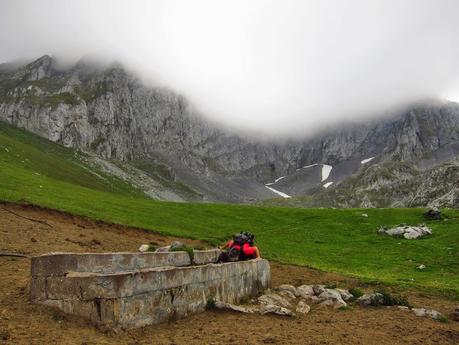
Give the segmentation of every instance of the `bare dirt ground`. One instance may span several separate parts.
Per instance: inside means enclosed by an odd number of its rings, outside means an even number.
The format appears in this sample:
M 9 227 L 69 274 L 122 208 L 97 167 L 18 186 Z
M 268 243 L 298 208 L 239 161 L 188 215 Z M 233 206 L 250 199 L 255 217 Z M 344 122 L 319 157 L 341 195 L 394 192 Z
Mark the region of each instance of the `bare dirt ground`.
M 210 311 L 166 324 L 118 333 L 109 333 L 98 330 L 81 318 L 65 315 L 47 307 L 29 304 L 28 300 L 30 260 L 26 258 L 0 257 L 0 344 L 75 344 L 79 345 L 106 344 L 279 344 L 437 344 L 459 344 L 459 322 L 442 323 L 426 318 L 416 317 L 413 313 L 392 308 L 362 308 L 354 306 L 347 310 L 335 310 L 313 307 L 309 314 L 295 318 L 286 318 L 274 316 L 247 315 L 229 312 Z M 74 216 L 34 207 L 0 204 L 0 252 L 20 252 L 29 255 L 36 255 L 54 251 L 94 252 L 115 251 L 135 251 L 140 244 L 152 242 L 160 245 L 169 243 L 175 239 L 140 230 L 106 224 Z M 272 263 L 273 286 L 283 283 L 301 284 L 306 283 L 338 283 L 345 287 L 362 286 L 358 280 L 302 267 L 283 265 Z M 416 306 L 433 308 L 447 315 L 451 314 L 457 302 L 411 290 L 408 294 L 409 301 Z M 198 241 L 181 240 L 196 245 Z M 23 217 L 46 222 L 40 223 Z

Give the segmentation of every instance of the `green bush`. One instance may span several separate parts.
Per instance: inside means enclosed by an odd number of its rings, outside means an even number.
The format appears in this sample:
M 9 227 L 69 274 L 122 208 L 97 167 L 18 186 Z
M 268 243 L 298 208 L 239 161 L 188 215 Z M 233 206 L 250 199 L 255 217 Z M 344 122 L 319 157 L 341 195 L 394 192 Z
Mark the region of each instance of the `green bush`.
M 387 306 L 404 306 L 411 307 L 406 297 L 397 295 L 393 295 L 386 290 L 384 289 L 380 289 L 374 292 L 382 294 L 383 298 L 382 305 Z
M 216 309 L 216 302 L 214 297 L 209 297 L 207 300 L 206 305 L 206 309 L 211 310 Z
M 245 295 L 242 297 L 241 298 L 239 302 L 241 304 L 249 304 L 250 302 L 250 296 L 246 295 Z
M 363 296 L 364 292 L 359 288 L 355 287 L 356 288 L 351 288 L 349 289 L 349 293 L 353 295 L 353 299 L 355 300 L 362 296 Z

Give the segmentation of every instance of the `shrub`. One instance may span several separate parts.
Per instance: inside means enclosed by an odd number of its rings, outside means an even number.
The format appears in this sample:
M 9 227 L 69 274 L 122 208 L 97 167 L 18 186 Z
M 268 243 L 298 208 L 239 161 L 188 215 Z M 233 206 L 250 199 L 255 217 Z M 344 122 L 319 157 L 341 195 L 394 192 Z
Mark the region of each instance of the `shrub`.
M 241 296 L 240 302 L 239 300 L 240 304 L 249 304 L 250 302 L 250 296 L 246 295 L 245 294 L 242 298 Z
M 214 297 L 209 297 L 207 300 L 206 305 L 206 309 L 211 310 L 215 309 L 216 307 L 216 302 Z
M 386 290 L 384 289 L 380 289 L 374 292 L 382 294 L 383 298 L 382 305 L 387 306 L 395 306 L 395 305 L 411 307 L 406 297 L 401 296 L 393 295 Z
M 353 295 L 353 299 L 355 300 L 362 296 L 363 296 L 364 292 L 359 288 L 356 287 L 354 288 L 349 289 L 349 293 Z
M 449 323 L 449 320 L 446 316 L 442 315 L 437 319 L 439 322 L 445 323 Z

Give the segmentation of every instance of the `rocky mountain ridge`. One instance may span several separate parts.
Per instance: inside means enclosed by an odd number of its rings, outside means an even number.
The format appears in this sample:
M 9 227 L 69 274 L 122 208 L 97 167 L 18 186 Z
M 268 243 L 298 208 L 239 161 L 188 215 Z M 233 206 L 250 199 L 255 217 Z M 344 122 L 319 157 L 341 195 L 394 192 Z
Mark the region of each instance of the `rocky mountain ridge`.
M 392 118 L 369 123 L 351 125 L 301 140 L 261 142 L 229 132 L 212 125 L 193 111 L 185 98 L 169 90 L 144 86 L 137 78 L 117 64 L 102 68 L 82 61 L 70 68 L 61 69 L 53 58 L 44 56 L 34 62 L 19 68 L 0 69 L 0 119 L 66 146 L 92 153 L 94 158 L 92 162 L 118 176 L 122 175 L 154 198 L 173 200 L 202 200 L 236 202 L 254 202 L 279 196 L 278 191 L 286 196 L 315 195 L 331 191 L 353 175 L 362 173 L 368 165 L 396 162 L 403 162 L 421 171 L 430 169 L 456 157 L 459 153 L 459 105 L 454 103 L 426 104 L 413 107 Z M 326 179 L 321 177 L 321 169 L 324 165 L 332 167 Z M 371 162 L 361 163 L 372 158 Z

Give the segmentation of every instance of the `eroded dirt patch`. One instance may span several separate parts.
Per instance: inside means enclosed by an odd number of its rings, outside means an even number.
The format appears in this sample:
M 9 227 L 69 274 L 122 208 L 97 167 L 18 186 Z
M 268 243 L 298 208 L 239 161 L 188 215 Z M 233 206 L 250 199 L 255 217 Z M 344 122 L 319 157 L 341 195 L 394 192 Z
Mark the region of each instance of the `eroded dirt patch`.
M 104 333 L 96 329 L 88 322 L 77 317 L 69 316 L 49 308 L 28 303 L 30 259 L 25 258 L 0 257 L 0 344 L 131 344 L 321 344 L 459 344 L 459 322 L 441 323 L 425 318 L 419 318 L 412 313 L 392 308 L 367 308 L 353 307 L 348 310 L 336 310 L 313 308 L 309 314 L 292 319 L 273 316 L 247 315 L 227 312 L 207 312 L 167 324 L 119 333 Z M 34 207 L 0 204 L 0 251 L 19 252 L 29 255 L 37 255 L 55 251 L 93 252 L 116 251 L 135 251 L 140 244 L 152 242 L 162 246 L 176 239 L 137 229 L 111 225 L 57 212 Z M 334 283 L 347 287 L 360 285 L 358 280 L 331 273 L 322 272 L 302 267 L 272 263 L 273 284 Z M 411 303 L 420 306 L 434 308 L 447 315 L 452 311 L 457 302 L 410 290 L 408 296 Z M 202 245 L 198 241 L 180 240 L 191 244 Z M 49 226 L 44 223 L 26 219 L 21 216 L 46 222 Z M 1 209 L 6 208 L 19 216 Z

